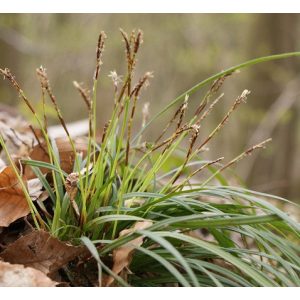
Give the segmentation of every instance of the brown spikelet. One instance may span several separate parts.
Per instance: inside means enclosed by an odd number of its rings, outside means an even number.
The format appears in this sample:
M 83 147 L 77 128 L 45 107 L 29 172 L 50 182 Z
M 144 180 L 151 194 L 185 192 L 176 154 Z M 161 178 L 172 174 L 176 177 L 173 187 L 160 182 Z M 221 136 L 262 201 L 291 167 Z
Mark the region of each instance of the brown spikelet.
M 238 162 L 248 156 L 252 154 L 253 152 L 254 151 L 258 149 L 264 149 L 267 143 L 271 142 L 272 140 L 273 139 L 269 138 L 265 140 L 253 146 L 252 146 L 230 161 L 219 170 L 219 172 L 220 172 Z
M 101 143 L 103 143 L 107 133 L 107 130 L 111 122 L 111 120 L 109 120 L 109 121 L 105 123 L 103 130 L 102 138 Z
M 186 156 L 185 160 L 182 165 L 179 171 L 175 177 L 172 182 L 172 184 L 174 184 L 180 176 L 181 174 L 188 162 L 193 149 L 195 143 L 199 135 L 199 133 L 200 125 L 195 124 L 191 126 L 192 128 L 192 135 L 190 139 L 190 143 Z
M 85 88 L 80 84 L 76 81 L 73 81 L 73 84 L 76 89 L 77 89 L 85 103 L 88 109 L 89 119 L 89 131 L 91 136 L 92 134 L 92 116 L 91 118 L 92 112 L 92 101 L 90 97 L 90 92 L 89 90 Z
M 3 69 L 5 70 L 1 69 L 0 68 L 0 72 L 4 77 L 4 79 L 7 79 L 17 91 L 19 95 L 23 100 L 27 106 L 34 115 L 36 115 L 35 111 L 33 107 L 30 103 L 28 99 L 25 95 L 23 91 L 18 83 L 15 78 L 16 77 L 12 75 L 11 71 L 7 68 Z
M 54 95 L 50 86 L 49 80 L 46 71 L 46 69 L 41 66 L 35 70 L 40 80 L 40 82 L 42 86 L 46 91 L 54 107 L 59 120 L 66 133 L 69 138 L 70 136 L 70 135 L 65 122 L 63 118 L 60 110 L 57 104 L 56 98 Z
M 130 96 L 135 92 L 131 92 L 131 83 L 134 70 L 136 63 L 136 55 L 143 41 L 142 38 L 143 34 L 141 30 L 138 30 L 138 31 L 137 35 L 134 29 L 132 32 L 129 38 L 127 34 L 123 29 L 120 28 L 120 30 L 123 40 L 125 44 L 125 50 L 127 62 L 127 81 L 126 79 L 127 95 Z
M 120 27 L 120 31 L 123 38 L 125 44 L 125 48 L 128 65 L 129 64 L 131 63 L 131 48 L 130 41 L 129 41 L 127 33 L 122 29 Z
M 175 121 L 179 114 L 179 117 L 184 109 L 184 112 L 187 106 L 187 102 L 189 97 L 187 94 L 185 97 L 185 100 L 175 112 L 173 116 L 162 131 L 158 138 L 155 141 L 156 145 L 162 137 L 163 137 L 166 132 L 170 127 L 174 121 Z M 181 124 L 180 117 L 177 123 L 177 128 L 178 130 Z M 186 106 L 185 108 L 183 107 Z M 183 114 L 182 117 L 183 119 Z
M 125 48 L 127 63 L 127 78 L 126 82 L 127 92 L 128 97 L 131 93 L 131 87 L 132 69 L 133 71 L 132 64 L 133 66 L 132 60 L 131 45 L 132 35 L 131 33 L 131 37 L 129 40 L 127 33 L 120 28 L 120 31 L 123 38 L 125 44 Z
M 227 78 L 233 74 L 233 72 L 226 74 L 214 81 L 212 85 L 208 91 L 205 95 L 203 99 L 198 107 L 195 112 L 195 115 L 198 116 L 203 110 L 206 106 L 212 96 L 217 93 Z
M 227 74 L 226 74 L 221 77 L 213 82 L 212 87 L 211 85 L 210 92 L 212 93 L 216 93 L 221 87 L 224 83 L 227 78 L 233 74 L 232 72 Z
M 187 94 L 183 103 L 180 107 L 179 114 L 179 118 L 177 123 L 176 130 L 182 125 L 183 120 L 185 113 L 187 109 L 188 104 L 188 100 L 189 96 Z
M 96 51 L 96 67 L 94 75 L 94 80 L 97 80 L 99 75 L 101 64 L 102 66 L 102 62 L 101 60 L 104 49 L 104 42 L 107 37 L 104 31 L 101 31 L 99 35 L 98 40 Z
M 136 103 L 141 89 L 143 86 L 143 85 L 147 84 L 147 81 L 152 77 L 152 73 L 150 72 L 146 72 L 145 74 L 139 81 L 132 91 L 130 97 L 134 96 L 132 108 L 130 118 L 128 124 L 127 140 L 126 151 L 126 156 L 125 160 L 126 166 L 128 163 L 130 148 L 130 144 L 132 125 L 136 107 Z
M 140 46 L 143 42 L 142 36 L 143 38 L 143 32 L 140 30 L 138 30 L 137 36 L 135 40 L 133 52 L 135 55 L 138 51 Z
M 230 116 L 241 103 L 246 102 L 247 96 L 251 93 L 247 90 L 244 90 L 242 94 L 235 100 L 232 106 L 222 120 L 217 126 L 201 144 L 198 148 L 198 151 L 212 139 L 220 130 L 225 125 L 228 120 Z
M 215 106 L 224 95 L 224 93 L 223 93 L 218 97 L 216 98 L 208 108 L 202 115 L 196 123 L 196 124 L 200 125 L 203 120 L 207 117 L 214 108 Z
M 131 32 L 129 40 L 131 51 L 132 49 L 133 45 L 134 46 L 136 34 L 136 32 L 134 28 Z
M 135 86 L 132 91 L 130 95 L 130 97 L 135 96 L 133 97 L 138 97 L 141 89 L 144 85 L 148 86 L 148 82 L 150 78 L 153 78 L 153 73 L 151 72 L 146 72 L 144 75 Z
M 73 81 L 73 84 L 76 89 L 77 89 L 81 96 L 87 106 L 88 110 L 92 109 L 91 108 L 91 104 L 90 91 L 82 86 L 83 85 L 77 82 L 78 81 Z
M 137 36 L 136 37 L 134 41 L 133 42 L 133 46 L 132 44 L 133 49 L 132 58 L 132 73 L 134 69 L 136 64 L 136 56 L 140 47 L 140 46 L 143 42 L 143 38 L 142 40 L 143 34 L 141 30 L 138 30 Z
M 168 138 L 164 140 L 164 141 L 157 145 L 156 143 L 152 149 L 152 151 L 154 151 L 160 148 L 165 145 L 167 145 L 163 152 L 165 152 L 169 147 L 177 138 L 178 137 L 183 133 L 192 129 L 192 127 L 187 125 L 188 124 L 184 124 L 182 127 L 177 130 Z
M 48 128 L 48 123 L 46 113 L 46 106 L 45 95 L 46 93 L 45 88 L 41 82 L 40 83 L 41 87 L 42 99 L 43 115 L 44 123 L 44 129 L 47 134 Z
M 190 178 L 194 176 L 200 172 L 207 167 L 212 165 L 218 163 L 224 159 L 224 157 L 221 157 L 217 159 L 206 163 L 196 170 L 191 174 Z

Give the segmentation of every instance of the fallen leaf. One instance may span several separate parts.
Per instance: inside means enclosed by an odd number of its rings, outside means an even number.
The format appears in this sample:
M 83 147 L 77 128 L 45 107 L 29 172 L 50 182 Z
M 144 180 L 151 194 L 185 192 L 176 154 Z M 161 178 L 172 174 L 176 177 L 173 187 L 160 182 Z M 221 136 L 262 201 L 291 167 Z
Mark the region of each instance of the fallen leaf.
M 15 264 L 21 264 L 27 267 L 31 267 L 40 271 L 46 274 L 50 274 L 56 271 L 81 254 L 85 253 L 86 251 L 85 247 L 81 246 L 74 246 L 60 241 L 56 238 L 52 236 L 47 232 L 43 231 L 34 231 L 20 238 L 8 246 L 0 255 L 3 260 Z
M 0 174 L 0 226 L 7 226 L 16 220 L 27 215 L 30 211 L 26 198 L 13 170 L 10 166 L 4 169 Z
M 33 201 L 38 200 L 43 201 L 48 198 L 48 193 L 45 191 L 43 191 L 43 185 L 39 179 L 38 178 L 34 178 L 27 181 L 27 185 L 29 193 L 30 196 Z
M 112 270 L 115 274 L 119 274 L 129 266 L 132 260 L 132 255 L 134 251 L 137 246 L 141 246 L 143 242 L 143 236 L 141 236 L 129 242 L 118 248 L 113 251 L 113 266 Z M 136 222 L 134 226 L 130 229 L 126 229 L 120 232 L 119 237 L 127 235 L 132 233 L 136 231 L 137 230 L 141 230 L 145 229 L 149 227 L 153 224 L 151 221 L 143 221 L 139 222 Z M 107 276 L 103 285 L 108 287 L 109 286 L 114 282 L 114 278 L 111 276 Z M 123 274 L 124 277 L 127 274 Z
M 33 268 L 27 267 L 22 266 L 24 265 L 16 264 L 12 264 L 5 262 L 0 261 L 0 287 L 54 287 L 57 283 L 53 281 L 43 273 Z
M 75 157 L 71 144 L 67 138 L 59 138 L 55 140 L 57 148 L 59 153 L 60 161 L 60 166 L 62 170 L 69 174 L 73 171 L 73 168 Z M 34 147 L 29 155 L 32 160 L 40 161 L 49 163 L 50 160 L 46 144 L 42 144 L 42 146 L 38 145 Z M 75 148 L 78 153 L 83 153 L 83 156 L 85 156 L 87 151 L 87 143 L 86 139 L 82 138 L 76 138 L 74 141 Z M 36 177 L 30 166 L 25 166 L 24 174 L 28 180 Z M 49 173 L 51 170 L 44 168 L 40 168 L 41 172 L 45 174 Z
M 19 158 L 29 154 L 28 152 L 36 142 L 36 139 L 30 127 L 28 122 L 13 108 L 2 104 L 0 104 L 0 127 L 1 133 L 3 137 L 6 142 L 6 146 L 10 153 L 13 158 Z M 3 151 L 0 153 L 0 157 L 7 163 L 8 163 L 5 153 Z
M 6 227 L 16 220 L 29 214 L 30 210 L 26 198 L 19 182 L 12 167 L 8 165 L 0 174 L 0 226 Z M 23 182 L 27 185 L 28 191 L 30 196 L 33 201 L 37 200 L 44 201 L 48 197 L 47 193 L 43 192 L 43 187 L 39 179 L 33 179 Z

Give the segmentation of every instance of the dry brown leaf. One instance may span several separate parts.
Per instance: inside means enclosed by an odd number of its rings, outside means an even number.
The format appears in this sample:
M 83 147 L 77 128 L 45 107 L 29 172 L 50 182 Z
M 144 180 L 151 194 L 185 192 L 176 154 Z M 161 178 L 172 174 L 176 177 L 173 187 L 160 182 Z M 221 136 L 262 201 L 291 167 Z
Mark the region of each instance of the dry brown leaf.
M 14 172 L 10 166 L 4 169 L 0 174 L 0 226 L 7 226 L 16 220 L 27 215 L 30 211 L 28 204 L 22 189 Z
M 19 114 L 17 110 L 11 107 L 1 104 L 0 105 L 0 127 L 1 133 L 3 137 L 6 142 L 6 146 L 10 153 L 13 158 L 19 157 L 23 157 L 24 155 L 28 155 L 28 152 L 36 142 L 35 136 L 31 130 L 28 122 Z M 7 164 L 8 161 L 4 151 L 0 151 L 0 156 Z M 39 129 L 35 131 L 39 136 Z
M 0 226 L 6 227 L 16 220 L 29 214 L 30 210 L 26 198 L 19 182 L 12 167 L 10 166 L 5 168 L 0 174 Z M 41 183 L 38 179 L 32 179 L 27 182 L 25 181 L 23 182 L 27 185 L 29 194 L 33 201 L 38 199 L 43 202 L 48 197 L 47 194 L 41 197 L 43 192 L 42 189 L 43 187 Z
M 33 268 L 27 267 L 27 268 L 22 265 L 18 264 L 12 264 L 5 262 L 0 261 L 0 287 L 54 287 L 57 283 L 53 281 L 43 273 Z
M 8 246 L 0 255 L 3 260 L 15 264 L 21 264 L 27 267 L 32 267 L 46 274 L 50 274 L 56 271 L 69 262 L 81 254 L 85 253 L 86 251 L 85 247 L 79 246 L 77 247 L 60 241 L 44 231 L 34 231 L 20 238 L 16 241 Z
M 141 236 L 129 242 L 118 248 L 113 251 L 113 266 L 112 270 L 115 274 L 119 274 L 129 266 L 132 260 L 132 255 L 134 251 L 136 246 L 141 246 L 143 242 L 143 237 Z M 136 222 L 134 226 L 130 229 L 126 229 L 120 232 L 119 237 L 127 235 L 136 231 L 137 230 L 141 230 L 145 229 L 149 227 L 153 224 L 152 222 L 147 220 L 147 221 Z M 104 285 L 106 286 L 110 286 L 114 282 L 114 278 L 111 276 L 107 276 Z
M 43 185 L 39 179 L 37 178 L 35 178 L 27 181 L 27 185 L 30 197 L 34 200 L 39 198 L 43 192 L 42 189 L 43 189 Z
M 71 144 L 67 138 L 59 138 L 55 140 L 59 152 L 60 160 L 60 165 L 62 169 L 68 174 L 72 172 L 74 163 L 75 157 Z M 47 151 L 47 146 L 42 143 L 42 148 L 40 145 L 36 145 L 32 150 L 29 156 L 32 160 L 35 160 L 49 163 L 50 161 L 49 155 Z M 82 138 L 76 138 L 74 141 L 75 148 L 78 153 L 83 153 L 83 156 L 85 156 L 87 151 L 87 143 L 86 139 Z M 30 166 L 26 165 L 24 173 L 27 179 L 31 179 L 36 177 Z M 50 170 L 46 168 L 41 168 L 41 173 L 46 174 L 50 172 Z

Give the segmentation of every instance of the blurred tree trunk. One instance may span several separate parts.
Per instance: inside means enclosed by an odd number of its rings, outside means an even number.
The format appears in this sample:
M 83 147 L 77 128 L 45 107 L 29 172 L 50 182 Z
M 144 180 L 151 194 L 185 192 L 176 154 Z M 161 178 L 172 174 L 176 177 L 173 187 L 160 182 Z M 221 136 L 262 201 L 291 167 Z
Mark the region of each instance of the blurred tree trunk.
M 289 198 L 293 196 L 293 187 L 297 188 L 293 174 L 293 170 L 295 166 L 296 158 L 297 126 L 299 113 L 296 109 L 290 109 L 288 115 L 280 121 L 273 135 L 273 151 L 271 155 L 267 156 L 263 152 L 259 157 L 253 167 L 249 178 L 250 182 L 250 186 L 257 186 L 261 183 L 269 184 L 270 190 L 269 191 Z M 295 14 L 258 14 L 255 19 L 255 24 L 252 28 L 252 34 L 249 41 L 251 46 L 251 56 L 258 56 L 286 52 L 296 51 L 296 44 L 298 39 L 296 30 L 299 23 L 299 16 Z M 280 62 L 270 63 L 256 69 L 252 76 L 254 81 L 252 89 L 255 97 L 254 108 L 266 112 L 279 95 L 283 89 L 288 80 L 296 77 L 296 73 L 299 69 L 299 65 L 295 59 L 287 59 Z M 270 178 L 265 178 L 267 174 Z

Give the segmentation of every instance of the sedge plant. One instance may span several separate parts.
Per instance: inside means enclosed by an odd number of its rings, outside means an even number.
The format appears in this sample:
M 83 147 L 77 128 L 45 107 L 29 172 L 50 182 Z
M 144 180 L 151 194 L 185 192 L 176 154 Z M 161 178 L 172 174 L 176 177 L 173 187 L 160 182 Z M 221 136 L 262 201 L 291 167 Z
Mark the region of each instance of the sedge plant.
M 96 69 L 93 78 L 92 96 L 80 83 L 73 83 L 86 104 L 89 118 L 89 127 L 85 151 L 79 151 L 69 132 L 52 91 L 45 69 L 41 67 L 36 70 L 41 83 L 43 107 L 48 96 L 55 109 L 58 119 L 65 131 L 73 153 L 73 172 L 68 173 L 61 167 L 59 150 L 56 141 L 50 138 L 47 131 L 47 118 L 45 109 L 42 117 L 37 114 L 17 81 L 8 69 L 0 70 L 1 74 L 10 81 L 31 111 L 42 134 L 38 145 L 49 155 L 49 162 L 33 160 L 29 157 L 21 161 L 23 166 L 31 168 L 48 193 L 50 206 L 33 202 L 28 195 L 26 185 L 22 185 L 27 196 L 36 227 L 47 230 L 59 239 L 84 244 L 89 250 L 97 263 L 99 271 L 99 283 L 103 282 L 103 275 L 114 277 L 115 285 L 125 286 L 300 286 L 300 250 L 299 246 L 300 224 L 277 207 L 274 202 L 288 203 L 298 209 L 297 205 L 282 198 L 249 190 L 243 187 L 231 187 L 223 171 L 229 168 L 258 149 L 264 148 L 269 139 L 253 146 L 226 162 L 222 155 L 212 160 L 203 159 L 209 142 L 217 136 L 237 109 L 245 102 L 250 92 L 246 89 L 235 99 L 225 115 L 207 137 L 203 136 L 201 129 L 207 118 L 224 95 L 219 93 L 224 81 L 236 71 L 260 63 L 300 55 L 300 52 L 288 53 L 254 59 L 225 70 L 202 81 L 176 98 L 149 120 L 148 103 L 144 105 L 141 129 L 134 133 L 137 102 L 140 101 L 141 92 L 151 78 L 153 73 L 147 72 L 134 84 L 134 79 L 137 57 L 142 41 L 142 31 L 132 32 L 130 36 L 121 30 L 127 60 L 127 73 L 122 81 L 115 71 L 110 74 L 114 87 L 114 102 L 111 116 L 101 131 L 100 138 L 96 112 L 97 90 L 106 36 L 104 32 L 100 33 L 97 46 Z M 128 245 L 138 237 L 143 237 L 140 245 L 133 244 L 134 250 L 129 267 L 131 272 L 123 276 L 112 271 L 112 253 L 121 247 Z M 175 113 L 154 141 L 145 143 L 143 135 L 147 128 L 166 112 L 177 106 Z M 191 118 L 187 120 L 186 113 L 193 94 L 203 88 L 208 89 Z M 181 156 L 181 165 L 166 170 L 169 160 Z M 137 222 L 148 222 L 148 228 L 131 230 Z M 41 170 L 47 168 L 52 175 L 51 180 Z M 14 169 L 21 181 L 22 175 L 14 163 Z M 5 142 L 1 136 L 1 145 L 5 149 Z M 124 230 L 130 230 L 123 236 Z

